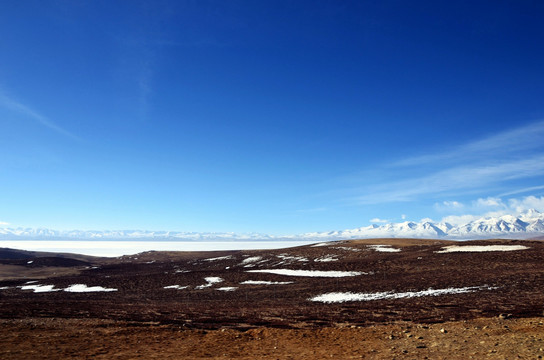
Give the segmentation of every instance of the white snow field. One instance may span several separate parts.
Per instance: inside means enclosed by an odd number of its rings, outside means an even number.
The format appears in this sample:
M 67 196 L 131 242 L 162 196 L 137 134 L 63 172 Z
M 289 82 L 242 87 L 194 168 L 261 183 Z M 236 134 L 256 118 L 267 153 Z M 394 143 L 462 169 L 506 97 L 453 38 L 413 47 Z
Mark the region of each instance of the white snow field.
M 211 251 L 236 250 L 280 249 L 311 244 L 315 241 L 309 240 L 273 241 L 146 241 L 135 240 L 131 241 L 99 240 L 49 240 L 45 241 L 41 240 L 11 240 L 7 239 L 1 241 L 3 247 L 33 251 L 39 251 L 82 254 L 95 256 L 114 257 L 125 255 L 130 255 L 152 250 L 159 251 Z
M 105 288 L 100 286 L 96 286 L 88 287 L 87 285 L 83 284 L 74 284 L 64 289 L 64 291 L 69 292 L 74 292 L 78 293 L 87 292 L 107 292 L 118 291 L 118 289 L 112 288 Z
M 433 289 L 429 289 L 421 291 L 411 292 L 402 292 L 398 293 L 392 292 L 364 293 L 340 292 L 335 292 L 319 295 L 309 299 L 310 301 L 328 303 L 337 303 L 355 301 L 369 301 L 387 299 L 396 299 L 429 296 L 436 296 L 450 294 L 458 294 L 472 292 L 480 290 L 490 290 L 497 289 L 494 287 L 489 287 L 486 285 L 482 286 L 478 286 L 458 288 Z
M 265 273 L 270 273 L 280 275 L 290 276 L 309 277 L 346 277 L 357 276 L 367 274 L 363 272 L 351 271 L 329 271 L 307 270 L 278 269 L 262 269 L 260 270 L 249 270 L 246 272 Z
M 465 252 L 480 252 L 503 251 L 515 251 L 529 249 L 529 247 L 521 245 L 460 245 L 450 245 L 452 246 L 447 246 L 436 252 L 437 253 L 442 253 Z
M 233 291 L 237 289 L 237 287 L 219 287 L 221 288 L 217 288 L 216 290 L 223 291 Z

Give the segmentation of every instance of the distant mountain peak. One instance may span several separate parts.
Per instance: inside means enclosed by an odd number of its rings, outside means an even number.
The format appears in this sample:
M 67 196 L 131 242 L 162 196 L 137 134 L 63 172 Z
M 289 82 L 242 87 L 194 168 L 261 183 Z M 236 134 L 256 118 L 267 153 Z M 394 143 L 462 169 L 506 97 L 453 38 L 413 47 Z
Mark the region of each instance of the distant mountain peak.
M 237 241 L 280 240 L 333 240 L 367 238 L 424 238 L 447 239 L 478 239 L 502 237 L 507 238 L 529 238 L 544 235 L 544 214 L 534 209 L 529 209 L 517 215 L 505 215 L 494 217 L 485 217 L 463 224 L 455 225 L 445 222 L 433 222 L 425 219 L 420 222 L 406 221 L 399 223 L 390 223 L 381 225 L 373 224 L 368 226 L 340 231 L 314 232 L 296 235 L 280 236 L 274 236 L 256 233 L 242 234 L 230 232 L 209 232 L 205 233 L 191 232 L 128 230 L 98 231 L 84 231 L 80 230 L 62 231 L 43 228 L 0 228 L 0 240 L 124 240 L 128 239 L 135 240 L 202 241 L 230 240 Z

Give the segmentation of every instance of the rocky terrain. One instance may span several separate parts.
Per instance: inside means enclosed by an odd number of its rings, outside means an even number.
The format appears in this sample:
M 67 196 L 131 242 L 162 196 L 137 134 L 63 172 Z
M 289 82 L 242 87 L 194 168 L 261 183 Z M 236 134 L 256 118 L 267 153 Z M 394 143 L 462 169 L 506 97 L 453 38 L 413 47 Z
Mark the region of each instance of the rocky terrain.
M 127 358 L 323 358 L 453 358 L 489 358 L 537 357 L 544 355 L 544 291 L 544 243 L 536 240 L 483 240 L 466 242 L 406 239 L 369 239 L 319 243 L 307 246 L 275 250 L 207 252 L 150 252 L 113 259 L 26 252 L 4 249 L 0 250 L 0 323 L 2 327 L 0 358 L 55 358 L 78 357 Z

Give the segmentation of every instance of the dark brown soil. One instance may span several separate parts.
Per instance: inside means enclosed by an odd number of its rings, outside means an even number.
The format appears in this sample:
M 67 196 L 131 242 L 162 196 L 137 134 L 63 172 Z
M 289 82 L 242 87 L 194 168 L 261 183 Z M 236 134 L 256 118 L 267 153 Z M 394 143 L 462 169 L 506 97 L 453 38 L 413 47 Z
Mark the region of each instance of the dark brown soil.
M 384 324 L 352 328 L 325 327 L 314 329 L 293 329 L 259 328 L 243 331 L 229 329 L 215 330 L 188 330 L 172 325 L 167 325 L 100 320 L 30 318 L 21 320 L 0 320 L 0 359 L 11 359 L 173 359 L 353 359 L 536 359 L 544 357 L 544 324 L 541 318 L 532 318 L 503 320 L 496 318 L 477 319 L 428 325 L 405 323 Z
M 451 351 L 459 351 L 459 358 L 480 357 L 510 358 L 506 349 L 517 349 L 531 359 L 542 354 L 542 318 L 544 307 L 544 243 L 540 241 L 494 240 L 454 243 L 461 245 L 525 245 L 530 249 L 506 252 L 460 253 L 436 253 L 451 242 L 405 239 L 339 242 L 317 247 L 309 246 L 278 250 L 187 253 L 171 253 L 152 252 L 111 260 L 95 259 L 85 266 L 75 262 L 71 274 L 51 274 L 51 267 L 60 268 L 56 262 L 40 264 L 28 259 L 16 266 L 44 273 L 22 279 L 11 272 L 8 277 L 0 268 L 0 280 L 1 358 L 41 358 L 79 357 L 130 358 L 138 357 L 207 358 L 393 358 L 397 356 L 412 358 L 452 358 Z M 382 292 L 405 292 L 465 287 L 483 287 L 475 291 L 457 294 L 335 303 L 310 302 L 311 297 L 331 292 L 375 293 Z M 337 278 L 305 277 L 248 272 L 248 270 L 271 269 L 358 271 L 366 275 Z M 110 292 L 72 293 L 61 290 L 75 284 L 118 289 Z M 25 282 L 37 280 L 33 285 L 53 285 L 61 291 L 38 293 L 20 288 Z M 399 248 L 401 252 L 379 252 L 367 245 L 386 244 Z M 246 280 L 294 283 L 279 285 L 241 285 Z M 221 277 L 222 282 L 206 286 L 208 277 Z M 183 289 L 164 289 L 171 285 L 188 286 Z M 234 291 L 221 291 L 222 287 L 235 287 Z M 317 261 L 333 257 L 336 261 Z

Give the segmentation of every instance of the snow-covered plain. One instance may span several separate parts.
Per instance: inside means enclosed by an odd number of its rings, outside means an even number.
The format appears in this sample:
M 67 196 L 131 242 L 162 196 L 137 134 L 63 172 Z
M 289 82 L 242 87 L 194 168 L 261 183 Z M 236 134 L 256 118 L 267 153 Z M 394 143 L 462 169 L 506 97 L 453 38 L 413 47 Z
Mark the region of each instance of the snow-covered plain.
M 11 248 L 32 251 L 38 251 L 82 254 L 94 256 L 115 257 L 126 255 L 132 255 L 147 251 L 207 251 L 240 250 L 279 249 L 312 244 L 314 241 L 310 240 L 292 241 L 180 241 L 117 241 L 97 240 L 93 241 L 65 240 L 0 240 L 0 247 Z
M 361 293 L 343 292 L 333 292 L 320 295 L 310 298 L 309 301 L 328 303 L 337 303 L 355 301 L 369 301 L 387 299 L 396 299 L 429 296 L 436 296 L 450 294 L 458 294 L 472 292 L 480 290 L 492 290 L 497 288 L 485 286 L 478 286 L 458 288 L 430 289 L 419 291 L 394 293 L 396 292 Z
M 521 245 L 450 245 L 452 246 L 447 246 L 436 252 L 439 253 L 443 253 L 466 252 L 481 252 L 504 251 L 515 251 L 529 249 L 529 247 Z
M 270 273 L 280 275 L 290 276 L 309 277 L 346 277 L 357 276 L 367 274 L 363 272 L 351 271 L 330 271 L 308 270 L 279 269 L 261 269 L 259 270 L 249 270 L 246 272 L 265 273 Z

